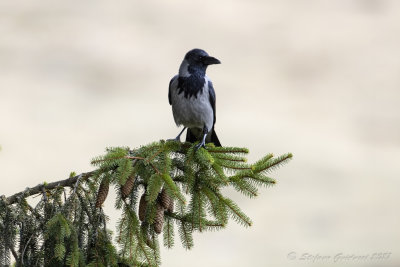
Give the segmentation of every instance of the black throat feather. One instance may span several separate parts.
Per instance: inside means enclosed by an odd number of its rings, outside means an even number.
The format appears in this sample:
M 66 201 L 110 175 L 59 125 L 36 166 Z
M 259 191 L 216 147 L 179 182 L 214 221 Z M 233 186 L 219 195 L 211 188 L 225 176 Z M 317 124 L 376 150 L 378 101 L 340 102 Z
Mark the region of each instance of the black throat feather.
M 191 98 L 193 95 L 196 99 L 199 93 L 201 94 L 205 81 L 204 73 L 203 73 L 199 71 L 190 70 L 190 67 L 189 69 L 189 73 L 190 71 L 191 75 L 187 77 L 179 77 L 178 80 L 178 90 L 179 88 L 178 94 L 184 93 L 184 97 L 187 98 Z

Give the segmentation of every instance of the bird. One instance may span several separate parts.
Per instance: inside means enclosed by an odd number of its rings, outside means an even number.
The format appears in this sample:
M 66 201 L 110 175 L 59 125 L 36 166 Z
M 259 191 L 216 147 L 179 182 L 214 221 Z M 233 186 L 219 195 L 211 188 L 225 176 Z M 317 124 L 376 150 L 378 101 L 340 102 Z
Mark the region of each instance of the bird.
M 172 111 L 175 123 L 178 127 L 184 125 L 183 129 L 174 140 L 179 141 L 183 132 L 187 129 L 186 142 L 193 142 L 200 141 L 195 147 L 196 151 L 201 147 L 206 148 L 205 144 L 212 142 L 216 146 L 222 146 L 215 132 L 216 114 L 216 96 L 212 81 L 206 74 L 207 66 L 222 63 L 217 58 L 210 56 L 206 51 L 196 48 L 187 52 L 179 68 L 179 72 L 170 81 L 168 95 L 169 103 L 172 107 Z

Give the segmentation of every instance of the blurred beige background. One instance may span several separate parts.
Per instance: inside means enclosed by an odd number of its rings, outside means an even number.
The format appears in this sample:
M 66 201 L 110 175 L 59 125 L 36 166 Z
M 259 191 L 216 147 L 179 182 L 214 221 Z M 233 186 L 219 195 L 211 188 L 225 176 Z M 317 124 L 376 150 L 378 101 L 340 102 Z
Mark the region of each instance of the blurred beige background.
M 163 1 L 0 1 L 0 146 L 1 194 L 9 195 L 44 181 L 53 181 L 67 177 L 70 171 L 82 172 L 91 170 L 90 159 L 104 152 L 106 146 L 137 146 L 161 139 L 174 137 L 178 133 L 167 98 L 168 81 L 177 71 L 184 54 L 191 48 L 202 48 L 221 60 L 223 64 L 209 67 L 208 74 L 213 80 L 217 95 L 217 132 L 223 145 L 248 146 L 252 161 L 271 151 L 276 155 L 291 151 L 295 156 L 292 162 L 271 174 L 279 182 L 274 188 L 262 189 L 259 198 L 249 200 L 231 191 L 227 192 L 255 222 L 251 228 L 243 228 L 232 221 L 225 230 L 194 235 L 195 245 L 189 252 L 181 248 L 179 238 L 173 250 L 162 250 L 162 266 L 400 266 L 400 260 L 400 46 L 400 2 L 395 0 L 282 1 L 206 0 L 201 2 Z M 386 252 L 392 253 L 387 260 L 333 260 L 336 254 L 363 256 Z M 106 209 L 114 224 L 118 216 L 111 197 L 107 201 Z M 328 260 L 299 259 L 305 253 L 314 256 L 331 256 Z

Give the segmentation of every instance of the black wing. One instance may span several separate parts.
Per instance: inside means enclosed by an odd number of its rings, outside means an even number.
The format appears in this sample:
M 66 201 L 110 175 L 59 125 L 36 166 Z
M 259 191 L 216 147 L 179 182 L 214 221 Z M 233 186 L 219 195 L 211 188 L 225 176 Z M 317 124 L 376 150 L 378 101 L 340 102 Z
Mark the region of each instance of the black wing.
M 213 122 L 213 126 L 216 122 L 216 98 L 215 91 L 212 84 L 211 80 L 208 80 L 209 98 L 209 100 L 213 110 L 214 119 Z
M 179 75 L 175 75 L 170 81 L 169 85 L 169 89 L 168 96 L 169 104 L 172 105 L 171 96 L 171 86 L 173 82 L 178 76 Z

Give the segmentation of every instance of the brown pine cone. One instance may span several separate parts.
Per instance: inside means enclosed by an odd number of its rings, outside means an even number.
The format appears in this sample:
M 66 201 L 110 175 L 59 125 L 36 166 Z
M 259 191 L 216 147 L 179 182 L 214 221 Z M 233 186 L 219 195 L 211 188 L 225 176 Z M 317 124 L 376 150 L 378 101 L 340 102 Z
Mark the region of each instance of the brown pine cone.
M 131 192 L 133 188 L 135 180 L 135 176 L 133 175 L 131 176 L 130 176 L 126 182 L 122 187 L 121 190 L 122 198 L 125 199 Z
M 143 193 L 143 194 L 140 199 L 139 206 L 139 210 L 138 212 L 140 221 L 144 221 L 146 212 L 147 204 L 146 200 L 145 199 L 145 194 L 147 193 Z
M 164 187 L 160 193 L 160 196 L 159 197 L 161 205 L 165 208 L 163 209 L 168 209 L 170 206 L 171 201 L 172 201 L 171 197 L 170 197 Z
M 167 209 L 168 212 L 173 213 L 174 211 L 174 201 L 172 198 Z
M 103 180 L 100 185 L 98 190 L 95 207 L 97 208 L 101 207 L 104 202 L 106 199 L 108 194 L 109 188 L 109 183 L 108 179 L 103 179 Z
M 160 203 L 157 203 L 157 209 L 154 226 L 155 232 L 158 234 L 160 234 L 162 230 L 164 219 L 164 209 Z

